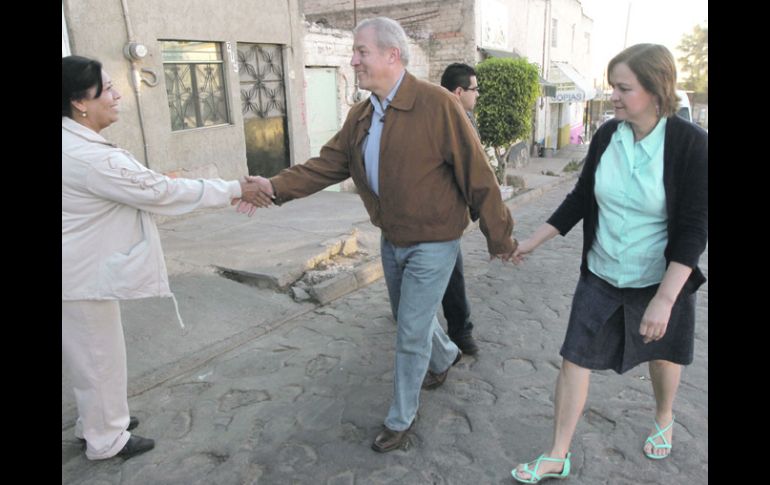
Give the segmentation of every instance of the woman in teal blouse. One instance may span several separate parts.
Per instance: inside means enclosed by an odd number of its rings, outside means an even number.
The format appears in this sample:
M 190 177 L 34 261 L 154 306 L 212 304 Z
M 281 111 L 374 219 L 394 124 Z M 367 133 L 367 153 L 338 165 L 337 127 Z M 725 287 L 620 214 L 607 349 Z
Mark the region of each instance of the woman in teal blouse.
M 564 478 L 570 473 L 570 444 L 587 397 L 591 370 L 611 369 L 621 374 L 643 362 L 648 362 L 656 404 L 654 426 L 642 449 L 649 459 L 664 459 L 670 454 L 673 430 L 673 403 L 680 381 L 682 366 L 693 362 L 695 291 L 706 279 L 696 265 L 707 244 L 708 188 L 708 133 L 677 116 L 676 71 L 673 56 L 664 46 L 642 43 L 626 49 L 610 61 L 607 71 L 616 118 L 603 124 L 593 138 L 579 181 L 552 216 L 527 239 L 520 242 L 513 261 L 519 265 L 527 254 L 558 234 L 564 235 L 583 219 L 584 239 L 580 276 L 561 353 L 563 360 L 556 386 L 554 436 L 550 451 L 511 471 L 518 482 L 535 483 L 544 478 Z

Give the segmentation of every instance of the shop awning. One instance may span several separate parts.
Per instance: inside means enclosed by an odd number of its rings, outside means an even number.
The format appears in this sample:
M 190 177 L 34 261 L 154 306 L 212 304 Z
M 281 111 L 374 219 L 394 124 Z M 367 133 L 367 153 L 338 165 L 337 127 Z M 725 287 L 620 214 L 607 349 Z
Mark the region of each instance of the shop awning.
M 549 72 L 548 81 L 556 86 L 556 91 L 553 96 L 555 102 L 583 102 L 594 98 L 597 94 L 596 90 L 592 87 L 587 79 L 583 77 L 580 73 L 567 63 L 561 62 L 552 62 Z
M 519 52 L 514 49 L 510 51 L 478 47 L 478 50 L 481 52 L 485 59 L 490 57 L 507 58 L 525 58 Z M 539 83 L 543 88 L 545 97 L 553 97 L 556 93 L 556 86 L 539 75 Z

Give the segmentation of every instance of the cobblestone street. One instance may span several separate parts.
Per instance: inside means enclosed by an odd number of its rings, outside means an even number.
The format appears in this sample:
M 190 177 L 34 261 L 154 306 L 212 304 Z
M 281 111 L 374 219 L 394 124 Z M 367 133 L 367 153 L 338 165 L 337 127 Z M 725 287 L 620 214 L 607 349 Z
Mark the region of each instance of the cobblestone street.
M 156 449 L 129 460 L 87 461 L 70 427 L 62 431 L 62 484 L 315 484 L 338 485 L 369 484 L 512 484 L 510 471 L 517 463 L 533 460 L 550 445 L 553 413 L 553 391 L 561 361 L 558 353 L 566 328 L 572 295 L 579 275 L 582 224 L 564 237 L 555 237 L 518 267 L 489 259 L 481 230 L 468 232 L 462 242 L 467 287 L 480 354 L 477 358 L 466 356 L 449 373 L 446 383 L 435 391 L 423 391 L 409 450 L 378 454 L 369 445 L 380 430 L 391 399 L 395 332 L 384 279 L 294 319 L 196 369 L 130 399 L 131 414 L 142 420 L 136 434 L 156 439 Z M 672 457 L 657 463 L 643 456 L 643 441 L 653 426 L 654 402 L 647 365 L 638 366 L 621 377 L 612 372 L 594 372 L 587 405 L 573 442 L 571 484 L 703 484 L 708 482 L 708 282 L 698 291 L 695 360 L 684 372 L 676 406 Z M 515 222 L 514 236 L 522 240 L 548 217 L 574 185 L 570 182 L 512 210 Z M 701 259 L 701 269 L 708 277 L 708 250 Z

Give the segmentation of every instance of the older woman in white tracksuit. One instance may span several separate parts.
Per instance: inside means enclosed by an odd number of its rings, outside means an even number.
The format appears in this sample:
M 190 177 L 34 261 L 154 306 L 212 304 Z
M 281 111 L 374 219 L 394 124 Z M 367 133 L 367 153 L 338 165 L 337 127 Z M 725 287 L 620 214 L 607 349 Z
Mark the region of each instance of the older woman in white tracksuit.
M 165 296 L 172 298 L 158 232 L 150 213 L 178 215 L 200 208 L 225 206 L 241 199 L 261 208 L 271 203 L 252 184 L 240 181 L 172 179 L 147 169 L 128 152 L 119 148 L 102 137 L 99 132 L 118 120 L 120 95 L 98 61 L 78 56 L 62 57 L 62 353 L 65 364 L 71 372 L 78 412 L 75 435 L 86 442 L 86 456 L 93 461 L 118 455 L 127 458 L 152 449 L 155 441 L 132 434 L 127 429 L 138 426 L 138 420 L 130 417 L 127 400 L 127 369 L 125 345 L 118 300 Z

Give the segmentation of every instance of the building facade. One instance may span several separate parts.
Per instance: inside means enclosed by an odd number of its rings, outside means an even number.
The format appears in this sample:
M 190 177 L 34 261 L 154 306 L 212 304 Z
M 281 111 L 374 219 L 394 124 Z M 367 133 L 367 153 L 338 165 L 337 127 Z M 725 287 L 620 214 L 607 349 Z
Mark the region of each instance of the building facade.
M 232 0 L 225 2 L 202 0 L 64 0 L 62 12 L 62 52 L 100 59 L 122 96 L 120 121 L 105 130 L 104 136 L 130 152 L 152 169 L 166 174 L 190 177 L 217 177 L 231 179 L 248 174 L 271 175 L 293 163 L 303 163 L 309 156 L 307 121 L 305 114 L 304 67 L 301 22 L 297 0 L 278 2 L 267 0 Z
M 574 0 L 356 0 L 354 11 L 352 3 L 335 0 L 302 0 L 300 7 L 307 20 L 327 26 L 350 30 L 361 19 L 384 15 L 399 21 L 409 36 L 421 47 L 428 57 L 428 80 L 438 82 L 445 66 L 453 62 L 463 62 L 473 65 L 488 57 L 523 57 L 538 65 L 544 89 L 536 108 L 535 125 L 529 143 L 555 149 L 569 143 L 577 143 L 583 131 L 584 105 L 595 93 L 581 74 L 589 71 L 591 60 L 591 33 L 594 21 L 583 14 L 580 1 Z
M 590 65 L 590 35 L 592 20 L 584 16 L 578 0 L 357 0 L 355 12 L 351 3 L 337 0 L 231 0 L 225 3 L 213 0 L 64 0 L 62 4 L 62 55 L 76 54 L 99 59 L 121 93 L 121 120 L 105 130 L 104 136 L 125 148 L 152 169 L 173 176 L 234 178 L 247 174 L 272 175 L 284 167 L 307 160 L 337 131 L 352 105 L 369 94 L 357 91 L 351 62 L 353 26 L 362 19 L 382 15 L 399 20 L 411 38 L 410 73 L 437 84 L 445 66 L 453 62 L 475 64 L 489 56 L 524 57 L 539 66 L 544 90 L 537 104 L 532 135 L 526 144 L 555 149 L 577 140 L 582 127 L 584 103 L 592 95 L 580 76 Z
M 595 97 L 597 93 L 592 84 L 583 74 L 590 72 L 591 60 L 591 33 L 593 29 L 593 21 L 583 14 L 582 6 L 578 0 L 549 0 L 537 2 L 545 5 L 546 12 L 544 16 L 550 20 L 546 50 L 548 55 L 546 80 L 556 87 L 554 95 L 548 99 L 548 111 L 543 118 L 545 126 L 543 143 L 546 148 L 559 148 L 568 144 L 581 143 L 586 135 L 586 103 Z M 555 133 L 556 139 L 552 139 Z

